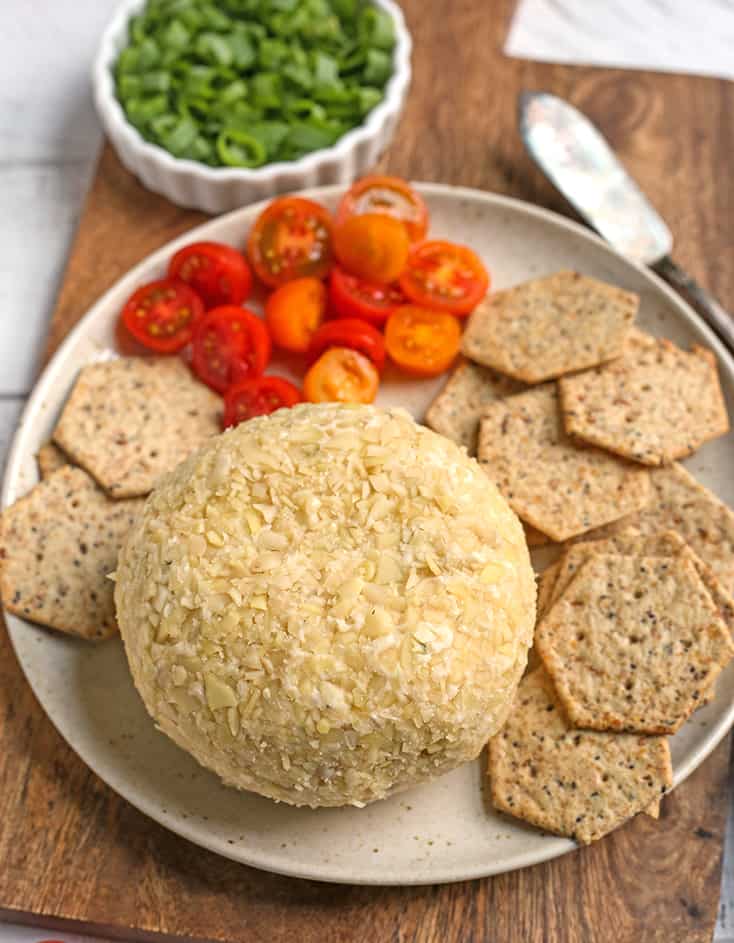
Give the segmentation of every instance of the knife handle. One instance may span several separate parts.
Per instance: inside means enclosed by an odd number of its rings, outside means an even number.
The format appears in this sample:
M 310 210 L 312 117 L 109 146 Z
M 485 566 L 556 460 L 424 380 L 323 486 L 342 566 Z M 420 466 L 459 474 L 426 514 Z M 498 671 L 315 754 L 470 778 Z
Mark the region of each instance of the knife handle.
M 687 302 L 698 312 L 733 354 L 734 352 L 734 317 L 728 312 L 669 256 L 665 256 L 653 266 L 654 270 L 682 295 Z

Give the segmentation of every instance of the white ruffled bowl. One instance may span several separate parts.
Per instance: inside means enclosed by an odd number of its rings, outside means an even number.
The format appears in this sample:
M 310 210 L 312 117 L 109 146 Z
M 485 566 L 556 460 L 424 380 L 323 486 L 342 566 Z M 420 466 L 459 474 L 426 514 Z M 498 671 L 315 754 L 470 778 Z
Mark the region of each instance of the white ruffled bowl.
M 393 73 L 386 86 L 383 99 L 366 117 L 365 121 L 342 136 L 334 146 L 316 151 L 294 161 L 268 164 L 256 169 L 234 168 L 215 168 L 187 159 L 180 159 L 144 139 L 128 121 L 116 96 L 113 68 L 119 54 L 128 42 L 128 25 L 130 18 L 141 10 L 147 0 L 123 0 L 103 35 L 93 69 L 94 96 L 96 108 L 105 131 L 125 167 L 138 177 L 147 188 L 163 195 L 178 205 L 195 208 L 211 213 L 221 213 L 284 192 L 328 184 L 347 184 L 371 168 L 389 145 L 404 105 L 411 78 L 410 58 L 412 42 L 399 6 L 392 0 L 370 0 L 389 13 L 394 21 L 396 41 L 393 54 Z

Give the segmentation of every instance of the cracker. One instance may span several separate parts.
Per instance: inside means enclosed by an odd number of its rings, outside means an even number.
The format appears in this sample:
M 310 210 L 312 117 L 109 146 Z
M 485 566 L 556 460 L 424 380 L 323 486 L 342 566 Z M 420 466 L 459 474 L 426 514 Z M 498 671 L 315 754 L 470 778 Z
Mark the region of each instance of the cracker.
M 711 570 L 727 593 L 734 593 L 734 513 L 720 499 L 701 484 L 682 465 L 674 464 L 650 470 L 651 498 L 641 511 L 602 528 L 589 535 L 595 539 L 631 527 L 644 534 L 651 534 L 670 529 L 675 530 Z
M 110 637 L 117 632 L 113 595 L 113 584 L 107 577 L 115 569 L 119 548 L 143 503 L 142 499 L 112 501 L 84 470 L 67 465 L 59 469 L 3 512 L 0 524 L 0 589 L 6 609 L 24 618 L 85 639 L 98 640 Z
M 658 820 L 660 816 L 661 806 L 661 800 L 657 799 L 652 802 L 650 806 L 643 810 L 643 813 L 653 819 Z
M 537 593 L 536 622 L 540 621 L 545 613 L 556 597 L 556 587 L 563 560 L 559 560 L 554 563 L 545 569 L 540 575 L 537 582 L 538 591 Z
M 65 465 L 70 464 L 68 458 L 58 446 L 50 441 L 41 446 L 36 456 L 38 466 L 39 474 L 42 480 L 46 479 L 55 471 Z
M 570 547 L 559 561 L 559 569 L 549 602 L 551 606 L 564 592 L 583 563 L 592 556 L 599 554 L 609 554 L 671 557 L 681 552 L 686 545 L 681 537 L 673 531 L 666 531 L 659 534 L 643 535 L 631 529 L 598 541 L 581 542 Z
M 734 636 L 734 599 L 725 589 L 714 573 L 686 543 L 676 531 L 665 531 L 658 534 L 646 535 L 630 529 L 597 541 L 579 542 L 569 547 L 559 562 L 559 570 L 547 606 L 551 605 L 561 596 L 584 561 L 597 553 L 614 553 L 624 555 L 639 555 L 671 557 L 681 554 L 690 560 L 716 607 L 720 617 Z
M 194 378 L 186 365 L 177 357 L 164 358 L 123 358 L 84 367 L 81 371 L 53 434 L 54 441 L 78 464 L 87 470 L 110 495 L 117 498 L 144 495 L 150 492 L 161 475 L 173 469 L 193 451 L 219 430 L 220 398 Z
M 612 521 L 643 507 L 649 496 L 649 473 L 642 468 L 596 448 L 578 446 L 566 434 L 561 421 L 556 384 L 549 384 L 508 398 L 487 407 L 480 422 L 478 458 L 487 473 L 495 482 L 518 516 L 556 541 L 564 540 Z
M 559 381 L 562 411 L 567 432 L 585 441 L 646 465 L 657 466 L 691 454 L 706 441 L 725 434 L 730 426 L 719 381 L 715 356 L 710 350 L 695 345 L 688 353 L 667 340 L 655 338 L 636 332 L 628 341 L 622 357 L 594 369 Z
M 551 539 L 546 535 L 531 525 L 523 523 L 526 541 L 529 547 L 536 547 L 545 546 L 551 542 Z
M 734 652 L 734 644 L 707 591 L 690 560 L 681 555 L 671 558 L 643 556 L 596 555 L 587 560 L 536 630 L 535 644 L 571 723 L 581 728 L 654 734 L 676 732 L 696 708 Z
M 650 810 L 661 795 L 672 787 L 672 768 L 667 738 L 573 730 L 563 714 L 546 672 L 541 668 L 524 678 L 520 683 L 511 713 L 503 729 L 489 742 L 488 767 L 493 804 L 497 809 L 551 832 L 567 836 L 583 844 L 599 839 L 639 812 Z
M 425 423 L 435 431 L 466 447 L 470 455 L 475 455 L 480 414 L 485 407 L 496 400 L 520 391 L 524 387 L 520 383 L 477 364 L 465 361 L 458 365 L 443 388 L 430 404 L 425 416 Z
M 527 383 L 536 383 L 571 372 L 588 368 L 621 355 L 627 333 L 635 318 L 638 305 L 638 296 L 592 278 L 570 271 L 562 271 L 553 275 L 526 282 L 508 290 L 489 295 L 471 315 L 462 341 L 462 352 L 470 359 Z

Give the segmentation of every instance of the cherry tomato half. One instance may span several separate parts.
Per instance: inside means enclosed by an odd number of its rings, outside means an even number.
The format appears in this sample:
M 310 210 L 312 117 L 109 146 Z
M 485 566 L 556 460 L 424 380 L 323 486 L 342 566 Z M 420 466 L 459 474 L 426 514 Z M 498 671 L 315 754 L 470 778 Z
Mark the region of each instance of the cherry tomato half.
M 330 215 L 324 207 L 312 201 L 297 197 L 282 197 L 271 202 L 257 219 L 249 235 L 247 246 L 248 257 L 259 279 L 266 284 L 275 287 L 295 278 L 309 276 L 324 278 L 332 263 L 332 227 Z
M 388 355 L 401 369 L 412 376 L 427 377 L 438 375 L 449 367 L 459 351 L 461 336 L 461 328 L 457 319 L 448 313 L 407 305 L 396 310 L 388 320 L 385 331 L 385 343 Z
M 256 416 L 269 414 L 280 408 L 292 406 L 302 401 L 302 394 L 293 384 L 283 378 L 270 376 L 261 376 L 243 380 L 230 387 L 224 396 L 223 428 L 231 427 Z
M 252 278 L 248 264 L 240 252 L 228 245 L 214 242 L 198 242 L 184 247 L 174 254 L 169 264 L 168 273 L 169 277 L 177 278 L 185 282 L 199 294 L 207 308 L 228 304 L 239 304 L 245 300 L 251 288 Z
M 489 285 L 489 276 L 479 257 L 468 247 L 442 241 L 427 241 L 413 247 L 406 267 L 399 280 L 400 287 L 409 299 L 419 305 L 440 309 L 456 315 L 465 315 L 471 312 L 487 292 Z
M 192 367 L 196 375 L 205 383 L 218 392 L 224 393 L 233 383 L 262 374 L 270 358 L 271 342 L 263 320 L 247 309 L 237 306 L 223 306 L 209 310 L 198 324 L 193 338 L 192 353 Z
M 186 283 L 168 278 L 152 282 L 138 288 L 127 301 L 120 315 L 123 324 L 129 334 L 138 342 L 150 350 L 163 354 L 175 353 L 183 348 L 191 340 L 193 331 L 204 312 L 204 304 L 198 296 Z
M 383 369 L 385 361 L 385 346 L 382 334 L 369 323 L 355 319 L 344 319 L 330 321 L 322 325 L 313 335 L 308 351 L 309 359 L 311 363 L 318 359 L 326 350 L 336 347 L 353 349 L 370 359 L 379 372 Z
M 268 298 L 265 309 L 265 320 L 274 344 L 279 347 L 292 352 L 305 353 L 308 349 L 312 337 L 324 319 L 326 303 L 326 288 L 321 280 L 313 277 L 305 277 L 288 282 L 281 286 Z
M 411 241 L 419 241 L 425 238 L 428 228 L 428 208 L 420 196 L 406 181 L 396 177 L 371 175 L 358 180 L 342 198 L 336 213 L 336 225 L 339 226 L 352 216 L 370 213 L 383 213 L 394 217 L 402 221 Z
M 341 318 L 355 318 L 364 320 L 376 325 L 384 324 L 392 311 L 400 305 L 405 304 L 407 300 L 397 284 L 386 285 L 368 282 L 349 273 L 336 265 L 332 270 L 329 282 L 329 300 L 337 316 Z
M 321 402 L 370 403 L 374 401 L 379 385 L 379 375 L 374 365 L 367 357 L 355 350 L 342 347 L 334 347 L 329 349 L 310 367 L 304 379 L 304 395 L 309 402 Z
M 398 220 L 390 216 L 377 213 L 369 213 L 350 217 L 334 231 L 334 251 L 341 265 L 350 273 L 368 281 L 388 284 L 395 281 L 402 272 L 407 262 L 410 244 L 404 225 Z

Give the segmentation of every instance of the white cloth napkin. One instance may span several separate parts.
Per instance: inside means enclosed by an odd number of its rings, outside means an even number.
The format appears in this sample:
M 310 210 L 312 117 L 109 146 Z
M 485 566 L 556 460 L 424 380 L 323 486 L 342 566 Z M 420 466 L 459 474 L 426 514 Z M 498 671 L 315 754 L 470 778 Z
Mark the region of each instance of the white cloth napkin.
M 504 49 L 508 56 L 552 62 L 687 73 L 734 79 L 734 0 L 519 0 Z

